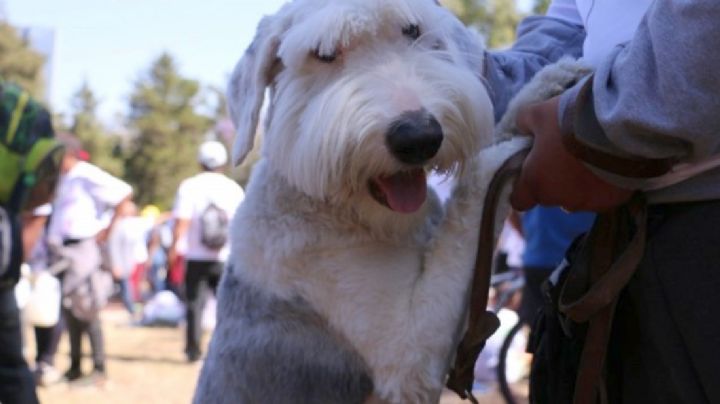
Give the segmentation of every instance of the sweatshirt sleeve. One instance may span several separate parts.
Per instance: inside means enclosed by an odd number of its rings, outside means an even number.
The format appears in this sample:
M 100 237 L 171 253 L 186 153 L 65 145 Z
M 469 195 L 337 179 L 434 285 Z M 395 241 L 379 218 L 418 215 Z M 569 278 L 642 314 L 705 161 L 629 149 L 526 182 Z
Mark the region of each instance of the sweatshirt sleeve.
M 585 32 L 582 26 L 578 24 L 580 18 L 570 18 L 571 14 L 568 9 L 561 13 L 556 11 L 552 16 L 533 16 L 525 18 L 518 27 L 516 43 L 509 49 L 488 51 L 485 60 L 484 73 L 495 110 L 495 120 L 499 121 L 503 115 L 511 98 L 543 67 L 557 61 L 564 56 L 580 57 L 582 53 L 582 47 L 585 36 Z
M 656 0 L 648 11 L 631 41 L 615 49 L 588 79 L 582 81 L 561 96 L 559 114 L 564 144 L 574 154 L 586 162 L 600 175 L 612 183 L 631 188 L 641 188 L 645 179 L 661 175 L 669 171 L 676 163 L 693 163 L 719 153 L 720 145 L 720 69 L 715 68 L 720 61 L 720 49 L 713 39 L 720 38 L 720 3 L 716 0 Z

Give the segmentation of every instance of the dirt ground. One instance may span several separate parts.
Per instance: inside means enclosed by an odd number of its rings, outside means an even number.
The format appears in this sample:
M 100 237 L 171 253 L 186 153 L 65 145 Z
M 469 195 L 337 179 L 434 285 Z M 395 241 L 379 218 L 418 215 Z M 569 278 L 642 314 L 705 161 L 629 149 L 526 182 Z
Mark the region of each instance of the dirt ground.
M 186 363 L 183 352 L 184 328 L 136 327 L 130 325 L 127 313 L 118 305 L 111 305 L 102 314 L 107 356 L 108 380 L 104 387 L 88 386 L 79 387 L 61 383 L 46 387 L 38 387 L 38 394 L 42 404 L 71 404 L 82 403 L 123 404 L 127 403 L 138 404 L 154 403 L 171 404 L 185 404 L 191 402 L 194 387 L 201 365 Z M 69 364 L 68 357 L 69 348 L 66 336 L 64 335 L 56 359 L 56 365 L 59 370 L 65 370 Z M 492 387 L 489 392 L 476 396 L 481 404 L 500 404 L 504 403 Z M 441 400 L 441 404 L 453 404 L 470 403 L 457 398 L 452 392 L 447 392 Z M 85 370 L 90 371 L 89 344 L 85 339 L 83 343 L 86 354 L 83 365 Z M 34 345 L 32 334 L 28 334 L 28 357 L 33 357 L 32 349 Z M 205 341 L 209 340 L 209 335 L 205 335 Z M 527 403 L 523 396 L 521 403 Z M 268 398 L 268 403 L 272 403 L 272 398 Z

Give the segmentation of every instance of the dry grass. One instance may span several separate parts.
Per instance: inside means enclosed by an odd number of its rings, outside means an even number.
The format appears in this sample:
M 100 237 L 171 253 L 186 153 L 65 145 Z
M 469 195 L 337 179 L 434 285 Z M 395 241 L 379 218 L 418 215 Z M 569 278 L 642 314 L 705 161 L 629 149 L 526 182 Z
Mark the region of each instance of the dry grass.
M 64 383 L 38 389 L 39 398 L 43 404 L 80 404 L 84 403 L 121 404 L 146 404 L 151 403 L 174 404 L 185 404 L 191 402 L 193 392 L 200 365 L 186 363 L 183 352 L 184 328 L 154 328 L 129 326 L 127 314 L 118 306 L 113 305 L 103 312 L 103 322 L 107 355 L 108 381 L 104 387 L 72 387 Z M 55 363 L 60 371 L 68 367 L 68 339 L 64 336 Z M 480 402 L 486 404 L 501 404 L 502 400 L 494 392 L 478 396 Z M 469 403 L 458 398 L 449 392 L 442 397 L 441 404 L 454 404 Z M 91 360 L 87 354 L 83 361 L 84 370 L 90 370 Z M 83 346 L 89 355 L 89 345 L 86 339 Z M 33 338 L 29 338 L 30 348 L 34 345 Z M 272 403 L 272 398 L 268 398 L 268 403 Z

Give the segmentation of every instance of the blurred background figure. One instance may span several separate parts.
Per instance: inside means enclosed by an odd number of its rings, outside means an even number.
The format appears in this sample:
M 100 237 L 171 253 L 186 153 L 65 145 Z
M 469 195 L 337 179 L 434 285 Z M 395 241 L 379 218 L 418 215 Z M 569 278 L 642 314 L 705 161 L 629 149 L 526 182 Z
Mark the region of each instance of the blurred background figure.
M 37 403 L 34 379 L 23 356 L 20 318 L 15 293 L 15 286 L 19 280 L 21 263 L 32 250 L 44 226 L 44 219 L 35 219 L 31 212 L 52 199 L 56 188 L 63 148 L 54 138 L 54 133 L 48 111 L 30 97 L 28 93 L 16 86 L 0 81 L 0 179 L 0 268 L 0 403 Z M 29 219 L 21 223 L 23 213 Z
M 139 322 L 140 309 L 139 305 L 144 299 L 143 287 L 146 272 L 145 267 L 148 260 L 148 240 L 154 224 L 154 219 L 140 216 L 135 203 L 129 202 L 120 206 L 117 212 L 119 216 L 109 235 L 107 248 L 113 277 L 119 282 L 123 304 L 129 313 L 131 324 Z
M 176 254 L 177 244 L 186 236 L 188 245 L 185 255 L 185 293 L 187 308 L 186 313 L 186 344 L 185 353 L 188 361 L 193 362 L 201 359 L 202 313 L 209 294 L 214 293 L 229 253 L 229 224 L 237 208 L 244 198 L 244 192 L 237 183 L 222 173 L 228 159 L 226 150 L 222 143 L 215 141 L 207 141 L 200 145 L 197 156 L 202 172 L 183 181 L 178 189 L 173 212 L 176 221 L 174 229 L 174 242 L 169 254 L 171 261 Z
M 63 315 L 69 335 L 71 364 L 64 376 L 71 382 L 82 378 L 81 362 L 82 352 L 81 346 L 83 333 L 88 335 L 92 350 L 93 370 L 87 381 L 102 384 L 106 377 L 104 342 L 99 314 L 112 292 L 111 275 L 101 270 L 101 260 L 100 244 L 105 243 L 110 232 L 130 203 L 132 189 L 128 184 L 93 165 L 80 159 L 83 148 L 79 140 L 70 134 L 57 135 L 67 148 L 61 167 L 62 174 L 48 230 L 49 243 L 60 258 L 69 260 L 69 265 L 62 275 Z M 101 220 L 106 210 L 111 212 L 108 224 Z
M 145 264 L 145 268 L 150 288 L 153 294 L 166 290 L 166 282 L 168 271 L 167 251 L 172 243 L 172 231 L 166 232 L 165 243 L 163 243 L 162 234 L 161 234 L 163 223 L 170 217 L 170 213 L 162 213 L 158 207 L 154 205 L 146 205 L 142 210 L 140 214 L 143 219 L 151 226 L 147 234 L 146 244 L 147 246 L 147 260 Z
M 58 277 L 66 267 L 66 261 L 55 261 L 57 265 L 50 265 L 54 261 L 51 255 L 51 250 L 47 241 L 47 227 L 52 208 L 49 203 L 36 208 L 32 213 L 23 214 L 23 220 L 27 225 L 23 237 L 36 237 L 37 241 L 26 258 L 25 262 L 30 270 L 29 283 L 31 287 L 29 297 L 25 309 L 25 317 L 34 330 L 35 346 L 35 360 L 34 371 L 36 384 L 40 386 L 46 386 L 60 381 L 62 375 L 55 367 L 55 356 L 64 328 L 64 323 L 60 314 L 61 310 L 61 287 Z

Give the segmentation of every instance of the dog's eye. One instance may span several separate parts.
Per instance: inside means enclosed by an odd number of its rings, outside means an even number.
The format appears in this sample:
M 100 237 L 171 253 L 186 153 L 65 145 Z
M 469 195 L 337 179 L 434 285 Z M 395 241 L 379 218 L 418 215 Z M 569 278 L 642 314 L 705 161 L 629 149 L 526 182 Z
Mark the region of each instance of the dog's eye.
M 312 53 L 314 58 L 315 58 L 319 61 L 325 63 L 331 63 L 335 61 L 337 57 L 337 51 L 334 51 L 330 54 L 325 54 L 321 53 L 319 49 L 317 49 Z
M 419 26 L 415 24 L 412 24 L 407 26 L 402 29 L 402 34 L 414 40 L 419 38 L 421 34 Z

